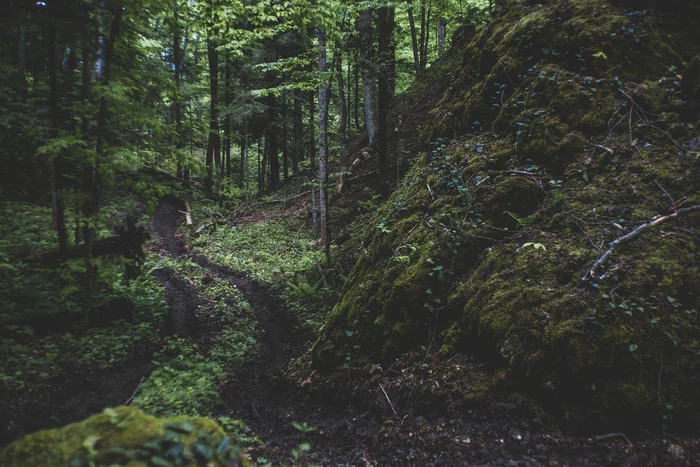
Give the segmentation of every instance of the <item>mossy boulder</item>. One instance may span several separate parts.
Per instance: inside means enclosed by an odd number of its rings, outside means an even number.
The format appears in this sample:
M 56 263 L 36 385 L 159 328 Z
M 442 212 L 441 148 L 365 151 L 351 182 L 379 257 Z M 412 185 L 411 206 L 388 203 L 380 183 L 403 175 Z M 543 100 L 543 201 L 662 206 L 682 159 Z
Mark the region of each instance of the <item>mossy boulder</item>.
M 584 419 L 603 425 L 638 427 L 681 422 L 697 428 L 700 417 L 700 345 L 697 213 L 686 213 L 621 244 L 600 269 L 589 269 L 611 243 L 644 223 L 673 213 L 678 207 L 699 205 L 698 161 L 692 145 L 700 123 L 692 109 L 692 60 L 700 50 L 700 42 L 684 32 L 700 27 L 700 17 L 683 17 L 684 29 L 673 16 L 654 9 L 640 9 L 605 0 L 555 0 L 526 5 L 514 0 L 503 2 L 495 19 L 436 63 L 436 70 L 452 70 L 450 83 L 434 89 L 419 79 L 418 88 L 441 94 L 419 98 L 433 106 L 423 113 L 422 136 L 431 140 L 397 190 L 364 226 L 364 235 L 351 246 L 360 256 L 311 353 L 316 366 L 327 369 L 362 357 L 386 362 L 419 345 L 437 345 L 445 356 L 462 351 L 489 359 L 503 371 L 505 384 L 525 388 L 562 408 L 573 420 Z M 691 62 L 685 85 L 677 76 Z
M 83 421 L 60 428 L 36 432 L 3 448 L 0 452 L 0 465 L 24 466 L 111 465 L 145 466 L 150 465 L 196 465 L 247 466 L 248 462 L 239 449 L 232 445 L 220 426 L 213 419 L 184 417 L 158 418 L 146 415 L 134 408 L 123 406 L 112 409 L 108 409 Z

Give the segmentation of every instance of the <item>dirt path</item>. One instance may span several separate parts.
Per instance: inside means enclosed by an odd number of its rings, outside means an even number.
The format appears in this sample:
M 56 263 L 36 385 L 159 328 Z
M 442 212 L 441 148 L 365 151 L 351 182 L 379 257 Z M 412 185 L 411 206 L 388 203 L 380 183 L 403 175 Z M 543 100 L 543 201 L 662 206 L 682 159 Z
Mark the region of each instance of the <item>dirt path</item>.
M 221 404 L 214 415 L 242 419 L 265 444 L 249 450 L 250 458 L 264 457 L 275 465 L 415 465 L 561 466 L 572 465 L 691 465 L 700 452 L 700 442 L 696 439 L 648 435 L 637 438 L 631 447 L 619 436 L 599 442 L 562 433 L 555 418 L 545 412 L 540 405 L 525 396 L 508 392 L 491 396 L 477 403 L 469 402 L 438 374 L 416 371 L 417 378 L 413 379 L 411 358 L 403 369 L 399 361 L 395 367 L 373 373 L 365 369 L 332 378 L 319 377 L 305 363 L 289 366 L 294 360 L 302 361 L 310 343 L 296 332 L 294 322 L 272 290 L 238 271 L 213 263 L 189 249 L 177 234 L 184 204 L 170 197 L 161 203 L 153 218 L 154 230 L 161 239 L 161 248 L 175 256 L 187 254 L 197 264 L 213 275 L 237 287 L 254 310 L 263 332 L 259 353 L 254 361 L 238 371 L 220 390 Z M 194 329 L 201 336 L 212 331 L 205 323 L 196 323 L 197 291 L 166 270 L 157 277 L 165 287 L 171 307 L 172 332 Z M 478 376 L 486 370 L 478 363 L 464 357 L 442 363 L 443 367 L 459 365 L 462 371 Z M 293 459 L 292 450 L 308 440 L 312 448 L 300 459 Z M 293 427 L 292 422 L 306 423 L 315 429 L 304 434 Z M 296 371 L 296 377 L 286 376 Z

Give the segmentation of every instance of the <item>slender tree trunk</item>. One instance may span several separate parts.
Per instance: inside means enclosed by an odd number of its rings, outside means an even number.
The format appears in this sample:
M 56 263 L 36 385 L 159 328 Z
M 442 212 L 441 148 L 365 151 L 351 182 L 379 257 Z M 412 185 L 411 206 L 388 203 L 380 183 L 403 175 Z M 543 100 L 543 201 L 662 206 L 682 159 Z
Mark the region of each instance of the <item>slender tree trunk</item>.
M 218 55 L 216 43 L 211 37 L 207 42 L 208 50 L 208 55 L 210 86 L 210 119 L 206 158 L 206 167 L 207 173 L 205 183 L 206 188 L 209 193 L 213 195 L 213 181 L 214 171 L 215 169 L 218 177 L 219 169 L 219 161 L 216 161 L 220 143 L 219 138 L 218 107 Z
M 346 114 L 346 132 L 348 127 L 352 121 L 352 114 L 351 116 L 352 108 L 352 63 L 351 52 L 349 51 L 347 55 L 347 91 Z
M 447 23 L 444 18 L 440 17 L 437 22 L 437 35 L 436 33 L 437 41 L 437 48 L 438 56 L 441 56 L 445 52 L 446 32 Z
M 395 68 L 394 63 L 393 33 L 394 25 L 394 9 L 386 6 L 379 9 L 379 16 L 378 41 L 380 70 L 379 79 L 378 108 L 378 132 L 377 136 L 378 144 L 378 166 L 382 181 L 382 183 L 386 182 L 386 170 L 388 154 L 388 120 L 390 104 L 393 92 Z
M 421 73 L 426 67 L 426 58 L 424 50 L 424 45 L 426 42 L 426 31 L 427 27 L 426 22 L 426 9 L 425 5 L 421 1 L 420 13 L 421 11 L 420 32 L 420 39 L 418 44 L 419 48 L 419 65 Z
M 302 106 L 301 97 L 295 92 L 293 96 L 294 102 L 293 129 L 293 143 L 292 166 L 292 172 L 295 176 L 298 172 L 298 164 L 301 158 L 303 151 L 303 141 Z
M 63 190 L 62 163 L 63 157 L 61 153 L 53 155 L 53 159 L 50 163 L 52 209 L 53 213 L 53 217 L 58 238 L 59 252 L 63 257 L 67 252 L 67 236 L 65 218 L 65 208 L 62 190 Z M 60 114 L 58 96 L 57 66 L 56 49 L 57 35 L 54 27 L 53 14 L 53 7 L 49 6 L 52 18 L 49 23 L 47 37 L 48 35 L 48 64 L 49 86 L 49 103 L 51 118 L 51 124 L 54 135 L 58 135 L 60 130 Z
M 338 106 L 339 124 L 338 131 L 340 150 L 341 156 L 345 155 L 347 150 L 347 114 L 345 96 L 345 92 L 342 61 L 342 51 L 338 46 L 335 50 L 335 55 L 334 59 L 337 77 L 338 97 Z
M 312 184 L 311 188 L 312 206 L 312 223 L 314 236 L 318 239 L 319 235 L 318 210 L 316 188 L 316 180 L 315 176 L 316 172 L 315 126 L 314 114 L 315 110 L 314 93 L 309 93 L 309 112 L 310 140 L 310 155 Z
M 319 89 L 318 97 L 319 105 L 319 114 L 318 118 L 319 130 L 319 200 L 321 237 L 324 247 L 328 264 L 330 264 L 330 242 L 328 228 L 327 203 L 326 189 L 327 183 L 327 127 L 328 95 L 328 86 L 322 85 Z M 319 51 L 318 66 L 319 74 L 323 75 L 326 71 L 327 64 L 326 53 L 326 38 L 325 31 L 321 28 L 317 28 L 318 40 L 318 47 Z M 342 89 L 342 66 L 339 75 L 340 84 L 340 89 Z M 341 96 L 340 101 L 344 107 L 344 96 Z M 340 116 L 344 115 L 344 108 L 340 110 Z M 340 63 L 340 58 L 339 56 L 336 63 Z
M 408 15 L 411 37 L 412 48 L 414 60 L 414 64 L 416 75 L 420 74 L 422 70 L 421 65 L 421 59 L 419 53 L 419 47 L 415 23 L 414 15 L 413 11 L 414 9 L 412 0 L 409 2 Z M 421 32 L 421 42 L 423 35 L 423 29 Z
M 245 156 L 247 137 L 247 132 L 243 132 L 245 133 L 241 135 L 240 146 L 240 155 L 239 174 L 240 188 L 244 190 L 246 189 L 245 164 Z
M 365 124 L 368 136 L 369 144 L 372 145 L 375 139 L 377 131 L 377 98 L 376 79 L 374 71 L 373 59 L 372 26 L 372 12 L 369 10 L 361 10 L 358 23 L 360 38 L 360 64 L 362 71 L 362 77 L 365 118 Z
M 356 48 L 354 58 L 354 118 L 354 125 L 356 130 L 360 130 L 359 107 L 359 63 L 359 59 L 360 55 L 359 48 Z
M 267 136 L 266 140 L 268 144 L 268 154 L 270 169 L 269 186 L 271 191 L 278 187 L 280 179 L 279 154 L 278 149 L 278 125 L 277 102 L 275 97 L 271 96 L 268 102 L 268 119 Z
M 258 162 L 259 180 L 258 193 L 262 193 L 265 189 L 266 178 L 267 160 L 267 141 L 265 135 L 260 137 L 258 149 Z
M 227 109 L 224 121 L 224 147 L 225 157 L 224 161 L 225 167 L 225 175 L 230 184 L 231 174 L 231 119 Z M 231 101 L 231 81 L 232 77 L 231 75 L 232 71 L 228 52 L 227 51 L 224 64 L 225 68 L 225 105 L 230 107 Z
M 175 140 L 175 147 L 177 151 L 182 148 L 184 143 L 183 139 L 182 118 L 182 99 L 181 80 L 183 57 L 181 42 L 181 33 L 177 6 L 174 12 L 174 22 L 173 45 L 175 90 L 174 107 L 174 115 L 176 131 Z M 176 178 L 184 178 L 183 167 L 181 162 L 177 162 Z
M 287 93 L 285 90 L 282 95 L 282 120 L 281 137 L 283 169 L 283 180 L 286 182 L 289 176 L 289 154 L 287 114 Z
M 421 27 L 425 32 L 425 36 L 422 45 L 422 69 L 424 70 L 427 68 L 428 52 L 430 36 L 430 29 L 431 13 L 432 9 L 431 7 L 431 3 L 429 0 L 427 8 L 427 12 L 425 16 L 425 25 Z M 425 10 L 425 7 L 422 8 Z

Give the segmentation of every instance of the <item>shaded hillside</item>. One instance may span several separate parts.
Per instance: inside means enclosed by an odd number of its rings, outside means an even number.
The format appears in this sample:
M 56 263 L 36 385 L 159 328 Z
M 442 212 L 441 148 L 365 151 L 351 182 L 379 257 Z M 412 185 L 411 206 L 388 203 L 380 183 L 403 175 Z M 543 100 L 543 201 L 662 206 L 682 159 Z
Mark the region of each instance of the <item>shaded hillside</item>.
M 445 355 L 464 352 L 486 357 L 502 369 L 496 379 L 507 386 L 523 388 L 582 414 L 591 422 L 606 424 L 617 417 L 651 424 L 675 422 L 698 424 L 700 328 L 697 318 L 699 281 L 697 256 L 698 154 L 700 147 L 699 42 L 689 40 L 700 24 L 697 7 L 680 2 L 673 14 L 656 11 L 655 3 L 559 0 L 526 5 L 518 1 L 503 1 L 494 20 L 464 45 L 459 42 L 434 68 L 443 76 L 451 72 L 450 83 L 431 84 L 435 73 L 418 82 L 401 108 L 419 110 L 421 136 L 430 143 L 388 201 L 363 226 L 363 237 L 352 241 L 352 251 L 361 253 L 313 351 L 315 365 L 327 369 L 361 354 L 373 361 L 388 362 L 420 344 L 436 343 Z

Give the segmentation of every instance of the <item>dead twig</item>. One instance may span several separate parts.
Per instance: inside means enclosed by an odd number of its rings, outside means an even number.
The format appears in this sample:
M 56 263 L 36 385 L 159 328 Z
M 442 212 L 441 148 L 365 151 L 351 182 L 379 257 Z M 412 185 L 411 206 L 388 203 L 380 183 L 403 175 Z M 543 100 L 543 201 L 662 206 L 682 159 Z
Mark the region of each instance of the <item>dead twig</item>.
M 397 414 L 397 412 L 394 407 L 387 393 L 381 384 L 379 384 L 379 386 L 383 393 L 392 410 L 395 415 Z
M 136 389 L 132 395 L 124 404 L 125 405 L 129 405 L 129 403 L 133 400 L 141 386 L 145 378 L 146 377 L 141 377 L 141 379 Z
M 655 179 L 652 179 L 653 183 L 669 198 L 671 202 L 671 206 L 672 206 L 676 203 L 675 202 L 673 198 L 668 192 L 668 191 L 663 188 Z
M 623 433 L 609 433 L 605 434 L 591 437 L 589 440 L 592 442 L 603 442 L 618 438 L 622 439 L 630 446 L 634 445 L 627 436 Z
M 589 276 L 594 277 L 595 271 L 601 264 L 605 262 L 614 251 L 618 247 L 622 244 L 635 238 L 645 231 L 660 224 L 672 219 L 677 218 L 680 214 L 684 214 L 700 210 L 700 204 L 686 208 L 680 209 L 669 215 L 658 217 L 656 219 L 649 221 L 634 229 L 630 232 L 609 243 L 609 249 L 599 257 L 588 271 L 584 275 L 581 280 L 585 280 Z

